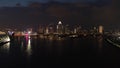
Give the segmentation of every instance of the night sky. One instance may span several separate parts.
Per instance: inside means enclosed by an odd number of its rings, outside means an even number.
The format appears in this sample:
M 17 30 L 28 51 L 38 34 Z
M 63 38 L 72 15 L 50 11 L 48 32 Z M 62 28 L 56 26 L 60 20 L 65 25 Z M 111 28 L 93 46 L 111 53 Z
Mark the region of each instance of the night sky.
M 16 3 L 20 3 L 21 5 L 25 6 L 30 2 L 41 2 L 45 3 L 50 1 L 54 1 L 65 2 L 95 2 L 99 0 L 0 0 L 0 6 L 15 6 Z M 111 1 L 109 0 L 102 0 L 105 1 Z
M 117 8 L 115 7 L 119 5 L 118 1 L 120 0 L 114 0 L 116 1 L 113 6 L 111 2 L 111 4 L 107 4 L 113 0 L 0 0 L 0 26 L 5 27 L 3 26 L 12 27 L 23 28 L 27 26 L 29 27 L 33 26 L 34 27 L 38 26 L 38 24 L 48 24 L 52 23 L 57 24 L 57 23 L 60 19 L 62 21 L 64 25 L 67 24 L 72 24 L 70 25 L 76 24 L 74 25 L 78 24 L 82 25 L 84 27 L 85 24 L 85 27 L 89 26 L 91 27 L 101 25 L 105 26 L 105 28 L 111 29 L 115 28 L 119 28 L 120 22 L 119 24 L 120 20 L 119 19 L 120 15 L 119 11 L 120 11 L 119 7 Z M 54 4 L 49 1 L 56 1 L 60 3 L 55 4 L 56 2 Z M 16 7 L 18 3 L 20 4 L 20 7 Z M 36 2 L 39 4 L 34 4 L 32 3 Z M 40 7 L 38 8 L 30 8 L 32 7 Z M 71 3 L 71 5 L 69 4 L 67 3 Z M 58 4 L 61 3 L 62 3 L 62 4 Z M 64 5 L 63 4 L 64 3 L 65 3 Z M 118 4 L 116 4 L 117 2 Z

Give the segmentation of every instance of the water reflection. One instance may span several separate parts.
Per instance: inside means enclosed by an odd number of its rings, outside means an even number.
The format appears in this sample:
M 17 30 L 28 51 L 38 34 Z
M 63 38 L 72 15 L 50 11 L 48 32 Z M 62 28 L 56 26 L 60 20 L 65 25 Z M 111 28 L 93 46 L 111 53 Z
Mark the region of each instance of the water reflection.
M 23 42 L 22 40 L 21 43 L 21 51 L 23 52 L 24 56 L 28 57 L 26 58 L 30 58 L 30 57 L 32 54 L 31 42 L 31 38 L 24 38 Z
M 99 36 L 101 37 L 98 37 L 98 52 L 101 53 L 103 48 L 102 49 L 103 45 L 103 37 Z
M 102 45 L 106 45 L 106 42 L 105 42 L 103 37 L 96 37 L 94 38 L 90 36 L 90 37 L 71 38 L 59 38 L 55 40 L 42 39 L 38 37 L 39 38 L 32 38 L 34 37 L 28 38 L 22 37 L 17 40 L 14 41 L 10 43 L 8 43 L 2 46 L 0 46 L 0 57 L 8 58 L 10 60 L 5 60 L 12 62 L 10 63 L 11 65 L 15 64 L 26 65 L 23 63 L 25 63 L 30 65 L 38 63 L 36 64 L 44 63 L 44 65 L 45 65 L 52 62 L 50 61 L 57 62 L 57 64 L 60 60 L 60 63 L 70 61 L 77 60 L 78 63 L 80 61 L 84 63 L 83 61 L 86 60 L 88 60 L 88 62 L 92 60 L 96 60 L 103 59 L 109 57 L 109 55 L 116 58 L 117 54 L 119 54 L 115 50 L 115 48 L 112 49 L 114 50 L 107 48 L 105 48 L 107 47 Z M 114 53 L 116 53 L 114 57 L 113 53 Z M 111 50 L 114 52 L 109 52 Z M 109 53 L 107 56 L 107 53 L 108 51 Z M 9 49 L 10 47 L 10 51 L 9 53 Z M 80 60 L 84 60 L 82 61 Z M 6 53 L 8 54 L 5 54 Z M 4 62 L 4 59 L 3 60 Z
M 63 44 L 67 44 L 65 43 L 64 42 L 62 38 L 61 40 L 57 41 L 57 49 L 58 53 L 57 51 L 58 55 L 58 56 L 62 56 L 63 52 Z
M 0 47 L 0 52 L 7 54 L 9 53 L 10 47 L 10 42 L 9 42 L 5 44 Z
M 30 56 L 32 54 L 31 43 L 31 39 L 28 39 L 27 44 L 26 51 L 28 56 Z

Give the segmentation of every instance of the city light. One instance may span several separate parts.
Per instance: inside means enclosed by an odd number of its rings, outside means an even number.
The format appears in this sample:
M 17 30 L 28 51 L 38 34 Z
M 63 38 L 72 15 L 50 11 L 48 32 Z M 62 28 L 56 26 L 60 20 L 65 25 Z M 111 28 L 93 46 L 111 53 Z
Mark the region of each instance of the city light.
M 27 47 L 26 51 L 29 57 L 32 53 L 31 44 L 31 39 L 28 39 L 27 42 Z
M 61 20 L 60 22 L 59 20 L 58 24 L 62 24 Z
M 68 37 L 73 38 L 71 37 L 76 38 L 77 38 L 81 36 L 87 36 L 91 35 L 95 37 L 95 36 L 99 35 L 103 35 L 104 33 L 104 29 L 102 28 L 105 28 L 101 25 L 92 27 L 92 29 L 90 28 L 91 29 L 86 29 L 80 25 L 69 26 L 71 25 L 69 24 L 65 25 L 60 21 L 58 21 L 56 25 L 54 24 L 49 24 L 45 26 L 39 25 L 40 27 L 36 30 L 39 32 L 36 32 L 32 29 L 34 28 L 27 28 L 26 30 L 22 31 L 20 31 L 14 32 L 14 36 L 25 36 L 26 39 L 30 39 L 32 36 L 36 36 L 39 35 L 39 37 L 43 39 L 43 38 L 56 39 L 56 37 L 60 37 L 63 38 Z
M 0 0 L 0 54 L 0 68 L 44 68 L 53 68 L 51 67 L 60 68 L 93 68 L 91 67 L 100 68 L 104 68 L 104 67 L 108 68 L 112 67 L 113 68 L 120 68 L 119 66 L 120 62 L 120 0 Z
M 28 34 L 31 34 L 31 31 L 28 31 Z
M 9 43 L 10 40 L 9 36 L 8 38 L 7 36 L 6 41 L 8 41 Z

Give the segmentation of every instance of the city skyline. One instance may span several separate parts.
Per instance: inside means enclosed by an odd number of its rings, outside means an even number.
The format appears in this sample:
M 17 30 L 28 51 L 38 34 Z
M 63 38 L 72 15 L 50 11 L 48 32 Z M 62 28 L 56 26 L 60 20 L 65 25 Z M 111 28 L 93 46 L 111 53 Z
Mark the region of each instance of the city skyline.
M 70 68 L 68 67 L 77 68 L 75 67 L 82 68 L 89 67 L 102 68 L 106 68 L 110 67 L 114 68 L 119 67 L 120 55 L 120 18 L 120 0 L 0 0 L 0 67 L 3 68 L 57 68 Z
M 117 7 L 118 0 L 116 0 L 111 4 L 101 3 L 97 4 L 85 3 L 71 3 L 53 2 L 44 3 L 34 2 L 31 3 L 26 7 L 21 6 L 18 2 L 14 7 L 1 7 L 0 10 L 0 22 L 1 27 L 10 27 L 19 28 L 35 27 L 39 24 L 48 24 L 53 23 L 55 24 L 60 20 L 64 22 L 64 24 L 76 25 L 77 24 L 84 25 L 82 26 L 88 27 L 101 25 L 105 26 L 106 29 L 119 29 L 119 11 L 120 9 L 118 8 Z M 100 2 L 101 2 L 101 0 L 97 1 Z M 7 3 L 7 0 L 6 1 Z

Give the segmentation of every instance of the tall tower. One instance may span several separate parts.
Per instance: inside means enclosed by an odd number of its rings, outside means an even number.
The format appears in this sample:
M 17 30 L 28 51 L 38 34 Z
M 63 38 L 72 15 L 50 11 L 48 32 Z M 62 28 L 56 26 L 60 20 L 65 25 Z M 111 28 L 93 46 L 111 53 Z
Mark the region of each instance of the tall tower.
M 64 27 L 65 32 L 64 30 L 65 34 L 70 34 L 70 30 L 69 25 L 67 25 L 65 26 Z
M 41 34 L 45 33 L 44 32 L 44 29 L 42 25 L 39 25 L 38 33 L 39 32 Z
M 54 32 L 53 24 L 49 24 L 48 27 L 49 33 L 51 34 L 55 33 Z
M 102 34 L 103 34 L 103 26 L 100 25 L 99 28 L 99 33 Z
M 61 21 L 59 21 L 57 27 L 57 33 L 59 34 L 63 34 L 63 26 Z
M 49 34 L 49 30 L 48 27 L 46 27 L 45 34 Z

